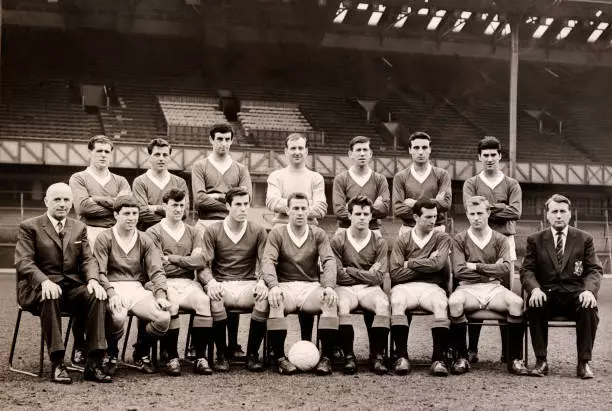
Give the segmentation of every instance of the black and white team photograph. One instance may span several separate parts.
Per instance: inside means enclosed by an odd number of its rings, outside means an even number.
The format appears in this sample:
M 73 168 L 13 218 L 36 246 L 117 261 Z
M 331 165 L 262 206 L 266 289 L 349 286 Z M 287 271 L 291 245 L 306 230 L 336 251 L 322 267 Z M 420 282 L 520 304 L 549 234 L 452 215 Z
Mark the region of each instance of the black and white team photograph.
M 606 313 L 612 310 L 612 142 L 608 109 L 612 108 L 612 0 L 0 0 L 0 361 L 0 410 L 428 410 L 609 409 L 612 392 L 612 323 Z

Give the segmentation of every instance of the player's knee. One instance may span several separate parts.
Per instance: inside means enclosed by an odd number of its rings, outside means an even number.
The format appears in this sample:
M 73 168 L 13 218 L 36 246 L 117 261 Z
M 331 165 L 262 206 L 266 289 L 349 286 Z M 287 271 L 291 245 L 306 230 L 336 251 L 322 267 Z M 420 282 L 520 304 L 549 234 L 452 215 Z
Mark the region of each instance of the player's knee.
M 169 312 L 163 311 L 162 311 L 158 314 L 157 318 L 154 321 L 155 328 L 156 328 L 161 331 L 166 332 L 169 328 L 171 320 L 171 316 Z
M 338 314 L 341 315 L 346 315 L 350 314 L 350 301 L 347 300 L 349 299 L 339 298 L 337 305 L 338 307 Z
M 436 318 L 446 317 L 448 314 L 447 315 L 448 309 L 448 301 L 445 299 L 439 299 L 434 301 L 433 300 L 432 309 L 433 313 Z
M 169 312 L 171 316 L 177 316 L 179 311 L 179 305 L 172 302 Z
M 211 316 L 211 311 L 210 302 L 207 300 L 197 300 L 194 304 L 193 308 L 196 314 L 202 316 Z
M 451 316 L 456 317 L 462 315 L 465 300 L 463 296 L 459 293 L 453 293 L 448 300 L 448 308 L 451 314 Z
M 267 313 L 270 311 L 269 303 L 267 299 L 264 299 L 260 301 L 255 301 L 254 305 L 253 306 L 254 310 Z
M 334 304 L 330 305 L 326 303 L 323 303 L 321 308 L 322 314 L 322 316 L 331 317 L 337 317 L 338 315 L 338 308 L 337 304 Z
M 283 318 L 285 315 L 285 311 L 284 304 L 280 303 L 278 307 L 270 307 L 269 316 L 269 318 Z
M 212 316 L 215 321 L 221 321 L 227 318 L 227 314 L 223 300 L 211 300 L 210 306 L 211 314 Z
M 375 305 L 375 314 L 377 315 L 384 316 L 388 316 L 389 314 L 390 307 L 390 303 L 388 299 L 386 298 L 380 298 L 376 300 Z
M 394 299 L 392 295 L 392 297 L 390 302 L 391 310 L 391 314 L 394 315 L 402 315 L 404 314 L 406 309 L 406 305 L 405 301 L 399 299 Z
M 513 293 L 511 294 L 513 295 L 509 295 L 508 302 L 508 310 L 511 315 L 517 315 L 515 316 L 522 315 L 522 314 L 524 310 L 524 304 L 522 298 L 517 295 Z

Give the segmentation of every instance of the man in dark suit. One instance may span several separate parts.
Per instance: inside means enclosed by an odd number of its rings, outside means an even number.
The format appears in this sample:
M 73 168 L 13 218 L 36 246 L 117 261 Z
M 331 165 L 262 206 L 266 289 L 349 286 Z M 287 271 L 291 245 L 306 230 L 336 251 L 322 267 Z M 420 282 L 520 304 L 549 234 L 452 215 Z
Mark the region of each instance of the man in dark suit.
M 547 352 L 548 334 L 548 319 L 553 316 L 565 316 L 576 321 L 576 334 L 578 359 L 577 376 L 583 379 L 593 378 L 593 373 L 589 365 L 599 320 L 596 297 L 599 289 L 602 276 L 602 269 L 595 254 L 592 235 L 568 225 L 571 216 L 569 199 L 556 193 L 546 201 L 547 218 L 551 227 L 528 237 L 526 253 L 520 272 L 523 286 L 529 295 L 528 304 L 528 316 L 533 347 L 537 360 L 535 367 L 530 374 L 537 376 L 545 376 L 548 372 Z
M 87 238 L 86 226 L 79 221 L 66 217 L 72 206 L 72 195 L 69 185 L 61 183 L 49 186 L 44 200 L 48 211 L 43 215 L 23 221 L 20 225 L 15 254 L 15 263 L 17 274 L 17 301 L 23 309 L 40 316 L 42 329 L 47 345 L 52 364 L 51 381 L 58 383 L 68 384 L 72 382 L 64 364 L 64 348 L 61 326 L 61 311 L 69 312 L 75 316 L 84 315 L 85 319 L 88 356 L 83 379 L 98 382 L 112 382 L 111 378 L 102 371 L 101 363 L 106 346 L 104 329 L 106 310 L 106 292 L 99 282 L 97 266 L 93 257 Z

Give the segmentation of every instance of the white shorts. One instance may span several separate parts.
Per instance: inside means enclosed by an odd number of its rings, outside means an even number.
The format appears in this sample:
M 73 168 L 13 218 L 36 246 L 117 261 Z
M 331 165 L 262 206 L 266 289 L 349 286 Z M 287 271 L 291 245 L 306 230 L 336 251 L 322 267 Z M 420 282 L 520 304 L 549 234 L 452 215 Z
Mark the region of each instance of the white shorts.
M 314 292 L 318 290 L 323 291 L 323 287 L 318 282 L 296 281 L 291 282 L 283 282 L 279 283 L 279 286 L 283 292 L 283 296 L 285 300 L 285 307 L 291 307 L 295 306 L 298 310 L 301 310 L 309 296 Z
M 406 225 L 402 225 L 399 230 L 398 235 L 398 236 L 402 236 L 404 234 L 408 232 L 413 228 L 411 227 Z M 445 225 L 438 225 L 440 226 L 435 226 L 433 230 L 436 231 L 442 232 L 446 232 L 446 228 Z
M 254 301 L 254 288 L 257 282 L 254 280 L 239 280 L 237 281 L 223 281 L 218 283 L 222 286 L 224 292 L 223 297 L 225 307 L 230 308 L 242 309 L 243 308 L 251 308 L 246 306 L 245 301 Z
M 436 294 L 439 294 L 439 298 L 446 299 L 446 293 L 439 285 L 425 282 L 410 282 L 408 283 L 398 284 L 392 287 L 391 292 L 391 300 L 394 301 L 394 296 L 405 295 L 409 295 L 414 299 L 418 301 L 418 305 L 422 308 L 423 302 L 430 298 Z
M 121 297 L 122 308 L 129 311 L 138 303 L 150 297 L 154 297 L 151 291 L 145 289 L 141 283 L 137 281 L 116 281 L 110 283 L 117 294 Z
M 381 291 L 381 288 L 378 286 L 373 286 L 365 284 L 356 284 L 358 285 L 346 286 L 337 286 L 335 290 L 340 297 L 340 293 L 342 293 L 346 296 L 350 296 L 352 302 L 359 301 L 367 295 L 373 292 Z
M 93 252 L 94 245 L 98 235 L 102 232 L 108 228 L 103 227 L 91 226 L 86 226 L 88 241 Z
M 455 292 L 461 291 L 470 294 L 478 300 L 480 305 L 480 309 L 485 309 L 494 297 L 500 293 L 506 291 L 510 291 L 502 285 L 498 283 L 492 282 L 494 283 L 489 283 L 469 284 L 461 285 L 456 288 Z
M 174 305 L 183 306 L 188 296 L 194 292 L 200 291 L 200 292 L 204 293 L 202 286 L 196 281 L 184 278 L 171 278 L 167 280 L 167 285 L 168 287 L 167 292 L 168 300 Z
M 511 262 L 513 262 L 517 260 L 516 248 L 515 239 L 514 235 L 511 235 L 507 236 L 509 248 L 510 248 L 510 255 L 509 257 Z

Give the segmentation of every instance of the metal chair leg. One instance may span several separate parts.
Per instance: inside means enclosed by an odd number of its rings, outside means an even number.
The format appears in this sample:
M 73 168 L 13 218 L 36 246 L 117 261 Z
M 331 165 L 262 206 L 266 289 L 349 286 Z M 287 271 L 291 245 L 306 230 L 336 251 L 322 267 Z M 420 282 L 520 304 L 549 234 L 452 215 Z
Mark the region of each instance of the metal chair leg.
M 121 361 L 125 363 L 125 356 L 126 352 L 132 324 L 133 319 L 133 315 L 129 315 L 127 327 L 127 329 L 125 333 L 124 339 L 121 356 Z
M 11 346 L 11 350 L 9 356 L 9 369 L 10 371 L 30 376 L 35 377 L 39 377 L 42 375 L 42 371 L 39 367 L 39 372 L 38 374 L 16 368 L 13 366 L 13 362 L 20 326 L 23 310 L 19 307 Z M 43 344 L 43 350 L 45 349 Z M 43 351 L 43 355 L 44 355 L 44 351 Z
M 39 372 L 37 376 L 42 377 L 44 369 L 44 350 L 45 348 L 44 333 L 41 332 L 40 343 L 39 367 Z

